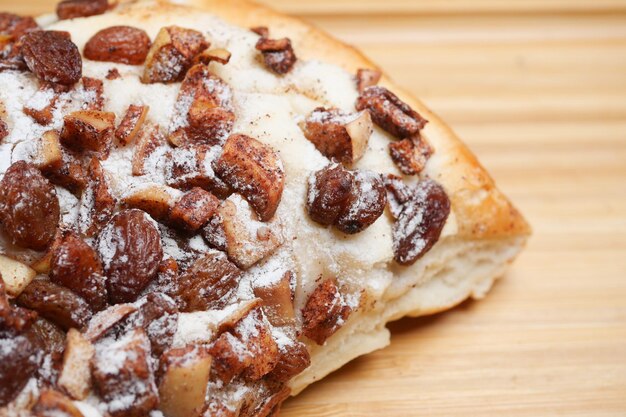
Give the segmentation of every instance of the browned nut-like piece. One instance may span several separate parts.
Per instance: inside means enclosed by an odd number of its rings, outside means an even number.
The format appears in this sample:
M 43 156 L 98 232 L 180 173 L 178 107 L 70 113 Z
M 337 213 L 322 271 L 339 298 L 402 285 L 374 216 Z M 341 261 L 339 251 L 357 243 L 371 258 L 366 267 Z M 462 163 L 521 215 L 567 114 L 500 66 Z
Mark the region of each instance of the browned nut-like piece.
M 173 26 L 169 26 L 161 29 L 157 35 L 147 56 L 145 63 L 145 68 L 142 80 L 145 83 L 154 83 L 159 82 L 166 83 L 180 81 L 192 64 L 194 57 L 208 47 L 209 45 L 202 33 L 194 30 Z
M 166 186 L 160 185 L 149 185 L 130 192 L 123 198 L 123 205 L 129 208 L 134 208 L 142 210 L 151 215 L 154 219 L 161 220 L 167 219 L 172 208 L 176 200 L 175 193 L 181 193 L 177 190 L 174 190 Z
M 401 139 L 418 135 L 421 129 L 426 125 L 427 121 L 407 104 L 386 88 L 378 86 L 373 86 L 365 89 L 358 98 L 356 105 L 357 110 L 369 110 L 373 121 L 379 126 L 396 137 Z
M 207 347 L 198 345 L 189 345 L 182 348 L 175 348 L 165 352 L 160 360 L 162 369 L 159 387 L 160 409 L 166 417 L 199 417 L 204 407 L 207 387 L 210 375 L 212 360 Z
M 72 19 L 81 17 L 85 17 L 102 14 L 106 12 L 108 8 L 108 0 L 62 0 L 57 6 L 56 12 L 59 19 Z
M 272 218 L 280 202 L 284 186 L 284 171 L 282 162 L 279 156 L 271 147 L 245 135 L 236 134 L 230 136 L 224 146 L 223 152 L 216 164 L 215 170 L 219 177 L 235 191 L 241 193 L 255 210 L 261 221 L 267 221 Z
M 82 400 L 86 398 L 91 390 L 92 383 L 91 379 L 90 364 L 95 352 L 92 344 L 79 332 L 75 329 L 70 329 L 67 334 L 62 366 L 57 383 L 70 397 L 76 400 Z
M 334 279 L 327 279 L 316 287 L 312 294 L 310 295 L 302 312 L 303 316 L 303 331 L 306 336 L 320 345 L 324 344 L 326 340 L 342 327 L 353 309 L 346 302 L 343 296 L 340 292 Z
M 145 416 L 158 405 L 158 394 L 152 369 L 150 353 L 150 342 L 143 328 L 138 328 L 113 341 L 103 340 L 95 345 L 96 351 L 92 364 L 92 372 L 94 384 L 100 396 L 108 405 L 108 413 L 114 417 Z M 120 402 L 119 398 L 127 398 L 127 401 Z
M 85 236 L 90 237 L 96 234 L 112 216 L 116 203 L 115 199 L 110 192 L 108 183 L 103 170 L 98 160 L 95 157 L 91 159 L 88 169 L 88 183 L 81 197 L 81 208 L 79 211 L 79 226 L 80 230 Z
M 134 152 L 132 162 L 132 174 L 136 176 L 146 175 L 146 164 L 151 155 L 153 155 L 156 150 L 166 144 L 165 138 L 158 125 L 147 127 L 140 133 Z
M 130 105 L 124 117 L 115 131 L 115 137 L 122 146 L 125 146 L 133 142 L 135 138 L 140 131 L 147 116 L 149 110 L 149 106 Z
M 279 345 L 279 349 L 280 359 L 275 367 L 267 377 L 267 378 L 271 380 L 285 383 L 295 376 L 299 374 L 310 366 L 311 361 L 310 354 L 305 344 L 299 341 L 291 340 L 290 343 L 283 343 Z
M 250 28 L 251 31 L 257 34 L 263 38 L 268 38 L 269 36 L 269 28 L 264 26 L 256 26 L 258 27 L 254 27 Z
M 64 118 L 64 126 L 61 135 L 61 141 L 63 145 L 78 151 L 88 151 L 95 152 L 101 155 L 107 155 L 111 147 L 113 136 L 115 117 L 114 113 L 84 110 L 71 113 Z
M 272 371 L 278 362 L 279 357 L 278 346 L 272 335 L 271 329 L 260 308 L 253 310 L 236 325 L 233 330 L 233 334 L 244 344 L 251 357 L 251 363 L 245 370 L 243 374 L 244 378 L 250 381 L 256 381 Z
M 170 128 L 171 134 L 167 139 L 175 146 L 182 146 L 188 144 L 194 144 L 213 145 L 222 144 L 231 132 L 235 118 L 234 109 L 232 101 L 232 89 L 222 79 L 210 73 L 208 65 L 199 64 L 192 67 L 187 73 L 181 85 Z
M 151 45 L 150 39 L 144 30 L 128 26 L 113 26 L 99 31 L 85 44 L 84 53 L 85 58 L 96 61 L 112 62 L 133 65 L 140 65 L 144 63 Z
M 400 171 L 406 175 L 415 175 L 421 172 L 425 167 L 426 163 L 433 152 L 431 147 L 425 140 L 418 136 L 413 138 L 406 138 L 400 141 L 390 143 L 389 146 L 390 156 Z
M 438 241 L 451 209 L 451 203 L 443 187 L 434 181 L 427 179 L 410 188 L 410 197 L 401 207 L 393 227 L 393 244 L 394 258 L 400 265 L 411 265 L 424 255 Z M 393 183 L 388 183 L 387 188 L 393 193 Z
M 176 227 L 186 232 L 195 232 L 208 222 L 217 210 L 220 203 L 219 199 L 209 192 L 198 187 L 194 187 L 182 196 L 174 205 L 169 215 L 170 222 Z
M 316 108 L 307 118 L 302 126 L 305 137 L 314 144 L 319 151 L 327 157 L 335 159 L 345 164 L 350 165 L 360 159 L 365 153 L 373 128 L 371 118 L 368 111 L 364 111 L 354 114 L 347 114 L 337 109 Z
M 275 218 L 268 222 L 260 222 L 257 216 L 246 201 L 239 194 L 234 194 L 223 202 L 219 209 L 219 215 L 226 243 L 226 251 L 229 259 L 241 268 L 246 269 L 270 255 L 283 243 L 282 226 L 279 219 Z
M 83 77 L 82 80 L 83 88 L 90 98 L 91 99 L 82 105 L 83 110 L 89 110 L 102 111 L 104 108 L 104 88 L 103 81 L 101 80 L 88 77 Z
M 9 128 L 7 122 L 7 115 L 6 108 L 1 99 L 0 101 L 0 142 L 8 136 L 10 132 L 9 133 Z
M 221 48 L 217 48 L 215 49 L 207 49 L 197 55 L 194 59 L 194 64 L 201 63 L 207 65 L 211 62 L 217 62 L 223 65 L 227 64 L 230 60 L 231 54 L 228 50 Z
M 57 131 L 52 130 L 44 133 L 37 143 L 37 151 L 33 163 L 43 172 L 51 171 L 60 169 L 63 163 L 63 153 L 60 141 L 60 137 Z
M 216 176 L 214 171 L 213 166 L 219 154 L 220 147 L 212 147 L 201 145 L 192 146 L 190 145 L 172 149 L 167 155 L 165 167 L 166 184 L 172 187 L 184 190 L 199 187 L 207 190 L 219 197 L 223 197 L 227 196 L 229 192 L 229 188 L 224 181 Z
M 132 304 L 116 304 L 94 315 L 90 321 L 83 334 L 88 341 L 94 342 L 104 335 L 117 324 L 133 313 L 137 311 L 137 307 Z
M 262 52 L 265 65 L 274 72 L 278 74 L 286 74 L 292 69 L 297 60 L 291 42 L 289 38 L 275 39 L 269 39 L 265 37 L 261 37 L 256 44 L 256 49 Z
M 291 271 L 287 271 L 277 280 L 273 281 L 269 281 L 266 285 L 254 287 L 254 295 L 262 300 L 263 310 L 269 322 L 274 326 L 280 327 L 284 326 L 293 325 L 295 321 L 295 315 L 291 285 L 295 277 Z
M 37 401 L 32 408 L 31 412 L 34 417 L 83 417 L 83 415 L 73 402 L 72 403 L 71 399 L 56 391 L 47 389 L 41 392 Z
M 382 75 L 381 71 L 377 70 L 369 69 L 359 69 L 356 76 L 357 82 L 357 88 L 359 93 L 362 93 L 366 88 L 377 85 L 380 80 Z
M 53 184 L 62 186 L 78 196 L 86 186 L 88 182 L 87 172 L 83 166 L 79 158 L 72 152 L 63 147 L 61 147 L 62 158 L 60 166 L 43 169 L 42 172 Z

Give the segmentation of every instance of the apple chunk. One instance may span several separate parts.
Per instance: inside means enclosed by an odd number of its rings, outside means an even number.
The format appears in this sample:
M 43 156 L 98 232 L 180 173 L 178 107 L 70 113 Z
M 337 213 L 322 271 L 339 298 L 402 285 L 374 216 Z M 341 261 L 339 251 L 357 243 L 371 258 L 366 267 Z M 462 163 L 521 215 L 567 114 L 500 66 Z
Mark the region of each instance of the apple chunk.
M 71 398 L 78 400 L 82 400 L 86 398 L 90 392 L 92 383 L 91 379 L 90 364 L 95 352 L 93 345 L 78 331 L 74 329 L 70 329 L 67 334 L 65 352 L 64 352 L 62 368 L 57 383 Z
M 276 152 L 269 146 L 248 136 L 240 134 L 234 134 L 229 137 L 224 146 L 222 154 L 216 164 L 215 170 L 218 176 L 235 191 L 241 193 L 255 210 L 261 221 L 266 222 L 272 218 L 280 202 L 284 186 L 284 171 L 282 161 Z
M 130 208 L 136 208 L 142 210 L 151 215 L 154 219 L 161 220 L 166 219 L 178 196 L 180 191 L 163 185 L 153 184 L 129 192 L 123 199 L 123 204 Z
M 35 270 L 24 264 L 16 260 L 4 255 L 0 255 L 0 275 L 5 282 L 7 294 L 11 297 L 17 297 L 35 277 L 37 274 Z
M 199 417 L 204 407 L 207 385 L 209 381 L 212 359 L 206 347 L 190 345 L 185 347 L 172 349 L 164 353 L 161 359 L 163 374 L 159 387 L 160 409 L 166 417 Z

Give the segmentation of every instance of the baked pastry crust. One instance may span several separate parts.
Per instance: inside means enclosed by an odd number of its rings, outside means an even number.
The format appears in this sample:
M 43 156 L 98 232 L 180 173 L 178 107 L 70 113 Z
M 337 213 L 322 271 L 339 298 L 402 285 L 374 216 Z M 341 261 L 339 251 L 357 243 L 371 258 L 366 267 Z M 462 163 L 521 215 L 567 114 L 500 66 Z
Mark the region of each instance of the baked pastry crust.
M 295 307 L 297 311 L 314 310 L 315 302 L 310 296 L 317 282 L 315 274 L 336 274 L 340 285 L 345 284 L 359 300 L 350 305 L 352 313 L 337 311 L 341 323 L 325 337 L 304 333 L 309 338 L 306 342 L 311 358 L 311 365 L 287 383 L 293 395 L 354 358 L 385 346 L 390 341 L 386 323 L 404 316 L 418 316 L 446 310 L 470 297 L 482 297 L 520 251 L 530 233 L 530 226 L 506 197 L 497 189 L 493 180 L 473 155 L 448 126 L 419 101 L 394 84 L 389 77 L 384 75 L 378 84 L 389 89 L 430 122 L 420 133 L 435 150 L 421 175 L 442 185 L 451 202 L 451 213 L 439 241 L 420 259 L 410 267 L 400 265 L 379 255 L 362 262 L 344 254 L 332 260 L 338 265 L 334 270 L 323 265 L 317 270 L 310 267 L 306 245 L 292 248 L 297 269 L 303 272 L 295 287 Z M 201 13 L 208 13 L 241 28 L 269 26 L 273 37 L 288 37 L 299 59 L 303 61 L 319 61 L 339 67 L 353 75 L 361 68 L 378 68 L 355 48 L 344 44 L 306 23 L 247 1 L 189 0 L 198 10 L 161 1 L 122 2 L 115 10 L 106 14 L 77 21 L 72 30 L 78 38 L 79 47 L 92 33 L 91 22 L 102 28 L 116 25 L 119 21 L 152 31 L 159 25 L 180 23 L 183 27 Z M 338 245 L 351 244 L 345 235 L 317 232 L 315 224 L 302 240 L 310 244 L 313 252 L 327 242 Z M 247 269 L 259 259 L 249 262 L 248 254 L 238 257 L 228 255 L 241 269 Z M 210 368 L 210 351 L 198 357 L 199 367 Z M 268 254 L 283 242 L 276 236 L 270 234 Z M 140 344 L 147 342 L 144 334 L 130 334 L 130 343 Z M 385 213 L 379 220 L 389 229 L 392 222 L 390 213 Z M 363 251 L 375 251 L 380 242 L 366 242 Z M 64 28 L 63 23 L 44 17 L 41 22 L 50 21 L 51 27 Z M 297 177 L 300 184 L 291 188 L 301 192 L 305 181 Z M 202 340 L 202 334 L 187 333 L 194 340 Z M 336 290 L 331 282 L 325 292 L 332 295 Z M 342 273 L 350 276 L 350 282 L 342 282 Z M 288 230 L 299 238 L 300 229 Z M 241 204 L 240 197 L 230 201 L 235 205 Z M 320 256 L 318 263 L 323 264 L 329 258 Z M 290 209 L 279 208 L 277 213 L 284 214 Z M 269 220 L 273 213 L 263 212 Z M 287 183 L 293 180 L 287 171 Z M 159 211 L 149 213 L 158 218 Z M 303 172 L 297 171 L 297 176 L 305 176 Z M 280 182 L 279 175 L 271 179 Z

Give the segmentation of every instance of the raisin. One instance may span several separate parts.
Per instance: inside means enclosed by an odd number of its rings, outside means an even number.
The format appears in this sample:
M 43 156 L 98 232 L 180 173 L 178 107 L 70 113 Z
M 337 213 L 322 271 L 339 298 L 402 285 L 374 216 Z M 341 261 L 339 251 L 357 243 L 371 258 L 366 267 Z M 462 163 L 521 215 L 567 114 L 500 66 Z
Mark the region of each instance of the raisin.
M 356 105 L 357 110 L 369 110 L 373 121 L 382 128 L 393 135 L 401 139 L 417 135 L 427 122 L 424 118 L 415 111 L 406 103 L 401 100 L 394 94 L 386 88 L 378 86 L 373 86 L 365 89 L 358 98 Z
M 394 258 L 400 265 L 411 265 L 424 255 L 438 241 L 449 214 L 451 206 L 450 201 L 443 187 L 434 181 L 428 179 L 419 183 L 412 191 L 411 198 L 404 204 L 393 226 L 393 244 Z
M 233 263 L 229 262 L 223 254 L 209 254 L 198 260 L 186 271 L 179 277 L 180 292 L 180 296 L 185 306 L 185 311 L 189 311 L 206 310 L 220 308 L 226 306 L 234 294 L 236 290 L 241 272 Z
M 41 280 L 33 280 L 16 299 L 19 305 L 36 311 L 43 317 L 58 325 L 66 331 L 70 328 L 83 329 L 92 317 L 92 311 L 86 301 L 67 288 L 60 286 L 49 281 Z
M 97 253 L 74 232 L 67 231 L 62 234 L 61 238 L 52 255 L 50 277 L 51 281 L 64 286 L 70 289 L 82 297 L 97 311 L 101 310 L 106 306 L 107 298 L 103 268 Z
M 382 215 L 387 202 L 386 197 L 386 192 L 382 180 L 380 176 L 369 171 L 359 170 L 354 172 L 354 181 L 347 207 L 337 219 L 335 226 L 341 231 L 348 234 L 354 234 L 362 231 L 371 225 Z
M 86 17 L 105 13 L 108 8 L 108 0 L 62 0 L 57 6 L 56 12 L 59 19 L 70 19 L 82 17 Z
M 35 166 L 23 161 L 19 161 L 10 166 L 0 183 L 0 216 L 6 233 L 16 245 L 36 250 L 44 250 L 54 239 L 60 219 L 60 208 L 54 187 L 50 183 Z
M 80 53 L 75 44 L 65 35 L 59 32 L 51 31 L 37 31 L 28 33 L 21 38 L 22 47 L 21 52 L 30 71 L 34 73 L 40 80 L 67 85 L 73 85 L 81 79 L 82 73 L 82 61 Z
M 333 164 L 315 173 L 309 180 L 307 199 L 307 209 L 312 220 L 323 225 L 333 225 L 337 220 L 341 213 L 347 208 L 354 179 L 353 174 L 338 164 Z
M 86 44 L 84 50 L 84 56 L 88 59 L 96 61 L 112 62 L 133 65 L 143 65 L 151 45 L 150 39 L 144 30 L 128 26 L 114 26 L 98 31 Z
M 98 250 L 104 265 L 105 274 L 108 280 L 107 282 L 109 298 L 112 303 L 133 302 L 141 292 L 155 276 L 163 256 L 160 233 L 152 220 L 142 211 L 135 209 L 129 209 L 116 214 L 103 229 L 98 238 Z

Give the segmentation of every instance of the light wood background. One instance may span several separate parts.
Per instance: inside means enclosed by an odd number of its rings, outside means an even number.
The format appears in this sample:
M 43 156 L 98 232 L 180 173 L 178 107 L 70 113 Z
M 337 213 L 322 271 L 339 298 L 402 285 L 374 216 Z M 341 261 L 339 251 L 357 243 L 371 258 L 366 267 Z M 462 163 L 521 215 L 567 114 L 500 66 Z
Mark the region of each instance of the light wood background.
M 431 318 L 404 320 L 392 325 L 392 346 L 357 360 L 286 404 L 283 417 L 359 416 L 626 416 L 626 1 L 616 0 L 267 0 L 273 7 L 301 16 L 362 49 L 392 75 L 444 117 L 479 156 L 501 186 L 528 217 L 536 232 L 528 247 L 508 275 L 483 302 L 467 302 L 455 310 Z M 52 10 L 51 0 L 0 0 L 0 9 L 32 13 Z

